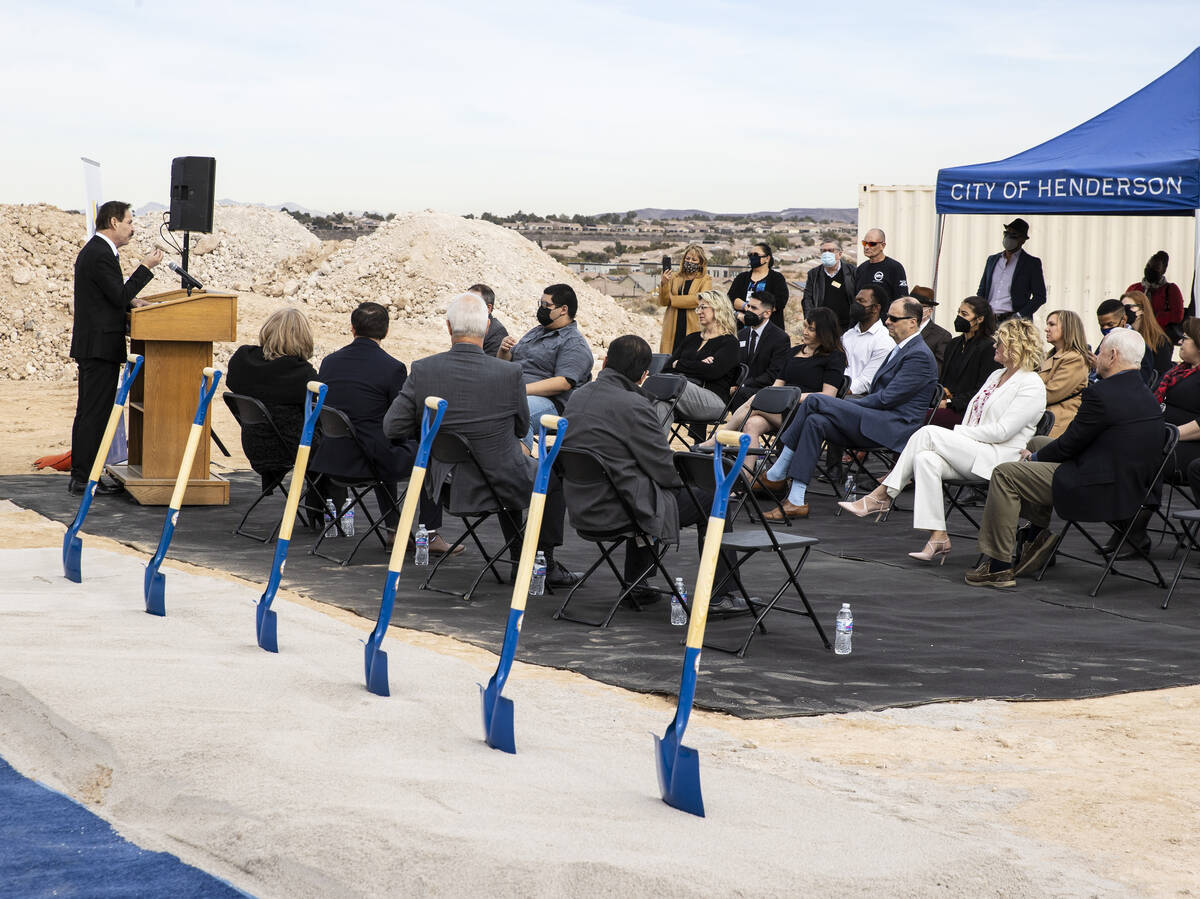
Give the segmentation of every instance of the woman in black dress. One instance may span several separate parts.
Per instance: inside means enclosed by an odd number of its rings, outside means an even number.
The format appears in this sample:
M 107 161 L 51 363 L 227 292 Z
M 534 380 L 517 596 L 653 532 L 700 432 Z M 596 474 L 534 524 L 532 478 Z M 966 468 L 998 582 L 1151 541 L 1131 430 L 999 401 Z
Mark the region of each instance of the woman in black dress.
M 953 326 L 958 334 L 947 347 L 942 366 L 940 380 L 946 395 L 929 423 L 947 428 L 960 424 L 968 405 L 992 372 L 1001 366 L 995 359 L 995 347 L 993 337 L 996 326 L 994 314 L 986 299 L 974 296 L 963 299 Z

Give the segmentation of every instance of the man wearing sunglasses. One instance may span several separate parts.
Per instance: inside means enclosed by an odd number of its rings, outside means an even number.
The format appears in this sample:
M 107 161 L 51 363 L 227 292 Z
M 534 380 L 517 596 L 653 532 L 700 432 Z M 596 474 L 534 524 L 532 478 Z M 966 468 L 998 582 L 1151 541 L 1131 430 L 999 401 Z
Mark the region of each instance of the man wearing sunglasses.
M 989 256 L 976 294 L 987 299 L 999 323 L 1013 316 L 1031 318 L 1036 310 L 1046 302 L 1046 291 L 1041 260 L 1024 252 L 1022 248 L 1029 236 L 1029 225 L 1024 219 L 1018 218 L 1003 226 L 1003 252 Z
M 861 243 L 864 257 L 855 272 L 855 293 L 874 285 L 882 287 L 887 293 L 889 299 L 893 300 L 908 295 L 908 287 L 904 267 L 896 260 L 885 255 L 886 237 L 883 231 L 876 227 L 867 231 Z
M 924 419 L 937 378 L 937 362 L 918 332 L 922 311 L 920 303 L 910 296 L 894 301 L 889 308 L 886 327 L 896 345 L 875 376 L 865 396 L 841 399 L 823 394 L 810 394 L 801 405 L 795 417 L 782 436 L 784 448 L 765 478 L 775 483 L 791 478 L 791 490 L 781 507 L 764 514 L 768 520 L 807 518 L 810 511 L 804 497 L 824 442 L 853 449 L 880 446 L 900 452 Z

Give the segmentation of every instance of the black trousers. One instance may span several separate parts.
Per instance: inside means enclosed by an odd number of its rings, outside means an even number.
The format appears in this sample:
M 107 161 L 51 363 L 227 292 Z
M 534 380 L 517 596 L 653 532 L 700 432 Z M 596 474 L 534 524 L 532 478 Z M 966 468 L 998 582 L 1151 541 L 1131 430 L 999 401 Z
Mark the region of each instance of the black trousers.
M 711 509 L 713 495 L 712 491 L 696 491 L 697 504 L 685 488 L 676 488 L 670 491 L 675 497 L 679 512 L 679 523 L 681 528 L 697 524 L 698 552 L 702 552 L 706 525 Z M 648 567 L 653 564 L 653 558 L 649 550 L 638 546 L 633 539 L 626 539 L 624 569 L 626 581 L 633 581 Z M 729 568 L 724 559 L 723 555 L 719 555 L 713 584 L 721 582 L 728 572 Z M 732 522 L 726 519 L 725 532 L 732 530 Z
M 71 475 L 74 480 L 87 481 L 98 450 L 116 396 L 118 381 L 122 363 L 99 359 L 76 359 L 78 368 L 77 403 L 72 429 L 71 444 L 72 462 Z
M 548 558 L 552 555 L 554 548 L 563 543 L 565 512 L 565 499 L 563 495 L 561 476 L 554 470 L 549 479 L 543 516 L 537 547 L 546 553 Z M 502 513 L 498 515 L 500 525 L 506 541 L 517 535 L 515 523 L 523 520 L 523 510 L 509 510 L 507 515 Z M 521 541 L 517 539 L 510 548 L 510 556 L 515 559 L 520 557 Z

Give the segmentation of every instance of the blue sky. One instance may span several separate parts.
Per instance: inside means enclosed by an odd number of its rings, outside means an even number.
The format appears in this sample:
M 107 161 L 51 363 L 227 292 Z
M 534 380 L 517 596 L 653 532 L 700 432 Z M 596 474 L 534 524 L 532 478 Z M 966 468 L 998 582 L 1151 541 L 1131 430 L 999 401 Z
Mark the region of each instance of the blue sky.
M 855 206 L 857 183 L 932 183 L 939 167 L 1004 158 L 1084 121 L 1159 76 L 1200 44 L 1200 15 L 1194 2 L 1078 3 L 982 7 L 932 3 L 879 4 L 612 2 L 307 3 L 112 0 L 108 3 L 5 3 L 1 9 L 4 144 L 0 202 L 48 202 L 71 209 L 82 206 L 81 155 L 102 162 L 105 194 L 139 203 L 166 200 L 172 156 L 215 155 L 219 197 L 274 203 L 289 200 L 319 209 L 592 212 L 654 206 L 740 211 L 798 206 Z

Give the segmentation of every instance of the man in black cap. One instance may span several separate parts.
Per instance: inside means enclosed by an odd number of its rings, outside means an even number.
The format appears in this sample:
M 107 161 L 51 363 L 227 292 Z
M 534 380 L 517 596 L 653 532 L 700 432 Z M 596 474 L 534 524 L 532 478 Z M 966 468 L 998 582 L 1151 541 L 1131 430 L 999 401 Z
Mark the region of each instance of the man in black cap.
M 1022 247 L 1029 237 L 1029 225 L 1024 219 L 1018 218 L 1003 226 L 1003 252 L 988 257 L 977 294 L 988 300 L 998 323 L 1014 316 L 1029 318 L 1047 300 L 1041 260 L 1023 252 Z

